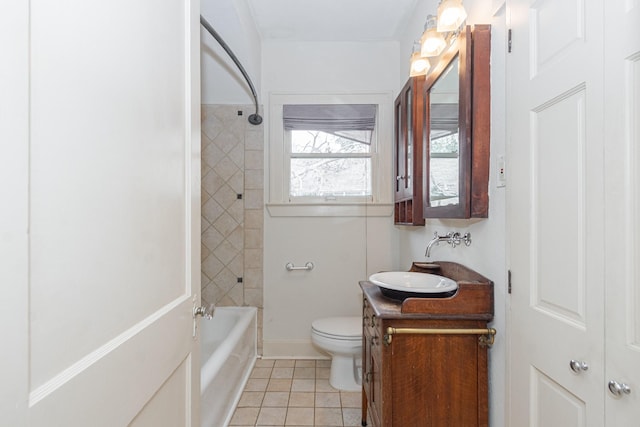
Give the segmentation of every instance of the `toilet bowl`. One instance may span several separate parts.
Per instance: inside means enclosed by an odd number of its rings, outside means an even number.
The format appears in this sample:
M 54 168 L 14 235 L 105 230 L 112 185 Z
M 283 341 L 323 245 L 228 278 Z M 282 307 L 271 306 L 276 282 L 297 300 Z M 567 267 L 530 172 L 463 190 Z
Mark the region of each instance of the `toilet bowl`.
M 362 317 L 331 317 L 316 320 L 312 322 L 311 337 L 313 343 L 318 347 L 332 356 L 329 382 L 333 388 L 348 391 L 359 391 L 361 387 Z

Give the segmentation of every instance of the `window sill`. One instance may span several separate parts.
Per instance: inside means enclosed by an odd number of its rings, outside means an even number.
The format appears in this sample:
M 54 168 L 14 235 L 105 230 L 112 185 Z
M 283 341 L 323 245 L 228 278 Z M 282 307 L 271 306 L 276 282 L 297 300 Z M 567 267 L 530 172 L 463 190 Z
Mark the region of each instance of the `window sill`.
M 266 204 L 267 210 L 272 217 L 384 217 L 393 215 L 394 204 L 381 203 L 367 204 L 361 203 L 355 204 L 347 204 L 343 203 L 339 204 L 323 204 L 319 203 L 309 204 L 272 204 Z

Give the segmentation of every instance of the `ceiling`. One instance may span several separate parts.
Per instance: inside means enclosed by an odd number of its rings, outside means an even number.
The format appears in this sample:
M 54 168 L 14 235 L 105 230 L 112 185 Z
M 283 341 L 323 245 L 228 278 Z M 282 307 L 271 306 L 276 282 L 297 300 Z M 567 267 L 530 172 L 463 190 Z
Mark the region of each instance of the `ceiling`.
M 262 40 L 272 39 L 304 41 L 371 41 L 396 40 L 408 22 L 418 0 L 246 0 Z

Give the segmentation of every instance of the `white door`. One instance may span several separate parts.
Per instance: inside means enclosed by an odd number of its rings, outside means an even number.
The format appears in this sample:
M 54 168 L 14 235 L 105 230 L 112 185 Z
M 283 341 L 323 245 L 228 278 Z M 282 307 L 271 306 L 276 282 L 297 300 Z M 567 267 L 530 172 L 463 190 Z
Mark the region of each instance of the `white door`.
M 640 207 L 640 1 L 613 0 L 606 2 L 605 17 L 605 51 L 604 55 L 605 77 L 605 99 L 606 219 L 606 344 L 606 383 L 613 380 L 620 386 L 627 384 L 631 394 L 622 393 L 617 397 L 606 388 L 606 420 L 608 426 L 632 426 L 640 424 Z
M 581 426 L 602 427 L 604 422 L 604 350 L 603 345 L 604 277 L 603 110 L 603 5 L 602 1 L 513 0 L 508 2 L 512 33 L 512 52 L 507 55 L 508 141 L 508 220 L 509 268 L 512 274 L 512 291 L 510 303 L 510 426 L 566 427 Z M 576 361 L 577 374 L 570 369 L 570 360 Z M 582 361 L 588 365 L 588 370 L 580 371 Z
M 199 360 L 191 310 L 198 301 L 199 277 L 199 3 L 194 0 L 137 1 L 33 0 L 4 2 L 0 14 L 2 65 L 0 84 L 0 258 L 0 324 L 3 350 L 0 371 L 0 424 L 10 426 L 199 426 Z

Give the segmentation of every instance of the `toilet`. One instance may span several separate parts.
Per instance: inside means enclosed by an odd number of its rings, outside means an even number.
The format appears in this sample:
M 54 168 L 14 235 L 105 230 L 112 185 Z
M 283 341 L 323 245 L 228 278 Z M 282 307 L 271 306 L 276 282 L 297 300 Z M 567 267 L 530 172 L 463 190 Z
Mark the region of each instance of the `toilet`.
M 348 391 L 361 391 L 362 325 L 362 317 L 334 317 L 318 319 L 312 322 L 311 337 L 313 344 L 331 355 L 330 383 L 333 388 Z

